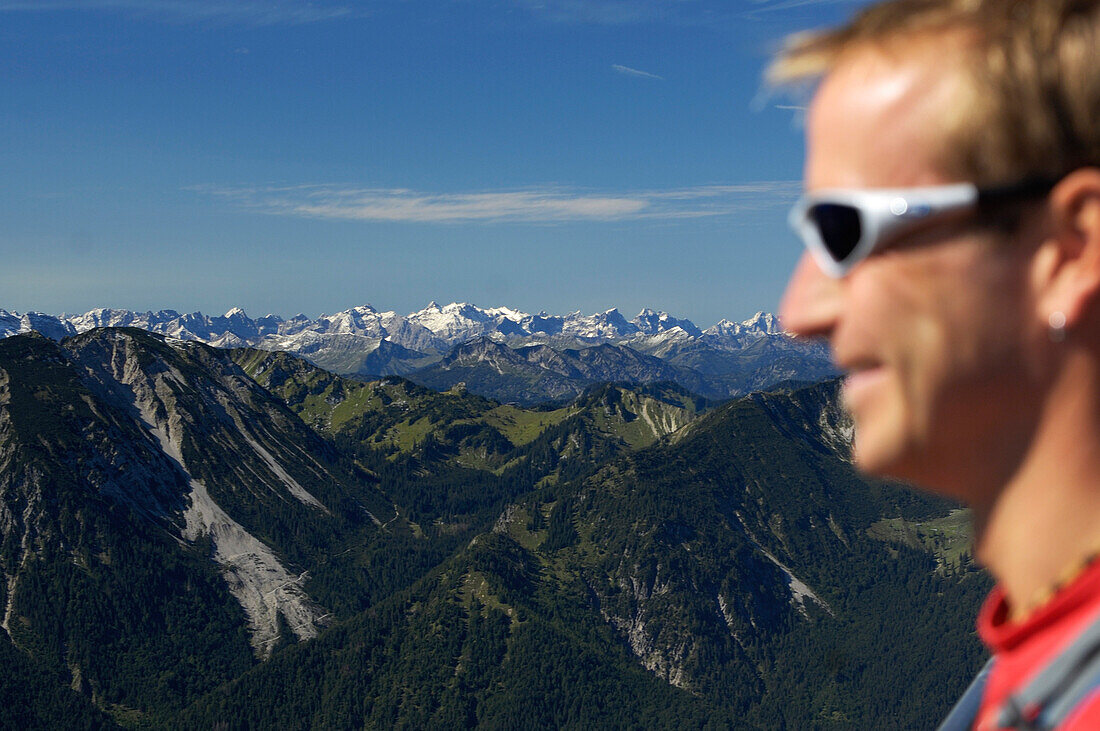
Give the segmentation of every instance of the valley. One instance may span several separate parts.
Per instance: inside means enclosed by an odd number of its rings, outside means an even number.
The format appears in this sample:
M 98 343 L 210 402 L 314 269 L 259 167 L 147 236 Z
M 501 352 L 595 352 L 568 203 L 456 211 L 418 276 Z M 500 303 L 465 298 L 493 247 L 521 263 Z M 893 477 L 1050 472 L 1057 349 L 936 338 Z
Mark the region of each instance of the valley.
M 6 609 L 0 648 L 13 670 L 0 683 L 0 725 L 48 729 L 63 715 L 69 727 L 185 728 L 498 727 L 912 728 L 934 725 L 982 661 L 972 617 L 989 584 L 964 549 L 966 527 L 952 504 L 856 474 L 849 462 L 850 425 L 837 403 L 836 382 L 780 383 L 731 401 L 702 397 L 675 383 L 595 383 L 571 399 L 533 406 L 490 399 L 456 383 L 437 391 L 393 374 L 376 380 L 338 375 L 290 353 L 213 346 L 132 328 L 96 328 L 55 341 L 33 332 L 0 339 L 0 596 Z

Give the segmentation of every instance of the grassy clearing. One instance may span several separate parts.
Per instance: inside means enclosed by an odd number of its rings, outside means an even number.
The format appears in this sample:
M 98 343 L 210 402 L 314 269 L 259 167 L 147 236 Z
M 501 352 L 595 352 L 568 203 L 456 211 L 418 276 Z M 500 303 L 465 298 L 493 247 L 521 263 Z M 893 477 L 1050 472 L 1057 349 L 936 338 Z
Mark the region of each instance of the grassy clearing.
M 695 411 L 625 389 L 618 389 L 621 407 L 608 406 L 593 409 L 593 423 L 601 432 L 621 438 L 632 450 L 643 449 L 657 442 L 660 438 L 672 433 L 692 420 L 695 415 Z
M 533 531 L 530 527 L 532 520 L 531 506 L 517 507 L 507 525 L 507 532 L 509 536 L 524 548 L 540 559 L 540 563 L 545 564 L 545 559 L 539 555 L 538 548 L 545 538 L 548 532 L 545 527 Z M 540 512 L 541 519 L 540 523 L 543 527 L 548 524 L 549 515 L 554 503 L 548 503 L 534 508 Z
M 403 452 L 411 452 L 422 440 L 438 426 L 426 417 L 422 417 L 411 423 L 407 420 L 400 422 L 389 429 L 386 433 L 386 439 L 394 444 Z
M 525 445 L 531 442 L 547 429 L 560 423 L 573 414 L 575 410 L 567 407 L 551 411 L 530 411 L 511 405 L 502 405 L 485 413 L 482 418 L 485 423 L 497 429 L 517 447 Z
M 969 509 L 954 509 L 947 516 L 924 522 L 913 522 L 898 518 L 883 519 L 872 525 L 867 532 L 870 537 L 884 541 L 904 544 L 914 548 L 925 550 L 935 555 L 941 568 L 948 566 L 958 566 L 965 556 L 970 554 L 972 534 Z
M 346 398 L 332 409 L 330 421 L 330 426 L 333 431 L 337 431 L 349 421 L 369 411 L 380 410 L 381 402 L 377 395 L 373 386 L 369 384 L 357 387 L 349 386 L 345 383 Z

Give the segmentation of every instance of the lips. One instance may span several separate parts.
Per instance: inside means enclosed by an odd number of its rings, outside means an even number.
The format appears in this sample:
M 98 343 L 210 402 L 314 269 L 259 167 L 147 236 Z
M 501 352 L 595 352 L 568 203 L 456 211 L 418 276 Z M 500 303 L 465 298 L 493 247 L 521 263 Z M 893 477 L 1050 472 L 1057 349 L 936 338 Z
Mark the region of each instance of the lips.
M 851 410 L 857 408 L 860 402 L 869 397 L 869 394 L 887 377 L 887 369 L 881 363 L 865 361 L 866 362 L 855 362 L 843 367 L 847 374 L 844 380 L 842 393 L 845 404 Z

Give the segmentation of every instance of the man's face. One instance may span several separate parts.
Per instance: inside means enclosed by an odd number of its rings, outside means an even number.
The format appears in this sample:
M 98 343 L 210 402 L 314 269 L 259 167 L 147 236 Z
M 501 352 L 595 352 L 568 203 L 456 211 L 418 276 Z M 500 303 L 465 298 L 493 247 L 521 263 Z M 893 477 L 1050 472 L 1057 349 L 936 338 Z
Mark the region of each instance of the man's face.
M 1033 309 L 1027 294 L 1027 249 L 963 221 L 935 223 L 872 254 L 842 279 L 827 278 L 808 255 L 803 256 L 789 283 L 780 314 L 786 328 L 795 334 L 828 337 L 837 364 L 848 372 L 842 395 L 856 426 L 855 458 L 864 471 L 912 481 L 969 501 L 978 500 L 1009 473 L 1026 442 L 1035 404 L 1028 385 L 1030 369 L 1024 358 L 1026 338 L 1035 336 Z M 829 188 L 899 188 L 960 182 L 940 173 L 934 161 L 940 150 L 944 115 L 956 112 L 959 98 L 953 69 L 962 56 L 939 44 L 924 43 L 886 53 L 871 48 L 851 53 L 824 79 L 809 113 L 805 181 L 807 191 Z

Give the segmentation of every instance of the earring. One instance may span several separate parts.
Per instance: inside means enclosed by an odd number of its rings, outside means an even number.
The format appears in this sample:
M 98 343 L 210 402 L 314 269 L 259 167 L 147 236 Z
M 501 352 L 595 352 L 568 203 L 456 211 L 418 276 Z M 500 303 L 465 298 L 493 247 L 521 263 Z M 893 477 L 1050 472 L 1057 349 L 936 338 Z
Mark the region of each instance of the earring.
M 1060 311 L 1055 311 L 1050 314 L 1048 319 L 1050 340 L 1055 343 L 1059 343 L 1064 341 L 1066 336 L 1066 317 L 1064 313 Z

